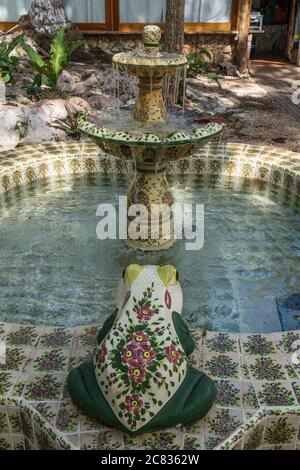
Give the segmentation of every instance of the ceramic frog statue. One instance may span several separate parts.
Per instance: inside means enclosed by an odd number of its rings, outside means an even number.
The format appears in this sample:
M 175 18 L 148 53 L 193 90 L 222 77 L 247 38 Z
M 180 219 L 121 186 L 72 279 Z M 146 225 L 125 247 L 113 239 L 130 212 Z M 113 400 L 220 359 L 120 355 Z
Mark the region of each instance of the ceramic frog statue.
M 131 434 L 155 431 L 193 422 L 205 416 L 213 405 L 216 395 L 215 383 L 204 374 L 188 365 L 187 357 L 194 351 L 195 345 L 187 327 L 181 316 L 183 297 L 176 270 L 172 265 L 163 267 L 131 265 L 125 271 L 119 287 L 117 302 L 117 310 L 105 323 L 98 337 L 98 346 L 94 361 L 86 362 L 70 372 L 68 386 L 73 402 L 88 414 L 106 425 Z

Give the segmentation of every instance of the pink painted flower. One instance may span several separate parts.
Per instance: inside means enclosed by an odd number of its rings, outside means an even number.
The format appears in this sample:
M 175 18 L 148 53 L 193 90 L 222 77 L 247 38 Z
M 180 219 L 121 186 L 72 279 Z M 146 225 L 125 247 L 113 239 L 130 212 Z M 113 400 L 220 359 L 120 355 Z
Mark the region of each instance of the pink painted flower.
M 138 350 L 139 358 L 145 366 L 151 366 L 153 363 L 156 357 L 156 353 L 154 349 L 153 350 L 150 346 L 146 346 L 142 349 Z
M 134 345 L 130 344 L 129 344 L 122 350 L 121 355 L 121 360 L 123 364 L 129 364 L 133 361 L 139 360 L 138 359 L 138 350 Z
M 137 310 L 137 316 L 138 320 L 144 320 L 149 321 L 153 317 L 155 313 L 153 309 L 149 306 L 145 305 L 147 306 L 139 307 Z
M 172 345 L 166 348 L 165 349 L 166 352 L 168 357 L 168 361 L 173 364 L 176 365 L 177 365 L 181 357 L 181 355 L 180 351 L 178 351 L 175 344 L 173 343 Z
M 97 353 L 96 358 L 96 363 L 101 364 L 105 362 L 106 356 L 108 354 L 108 350 L 107 347 L 103 346 Z
M 131 345 L 135 348 L 143 348 L 149 345 L 149 336 L 142 332 L 135 332 L 131 337 Z
M 140 412 L 143 406 L 143 400 L 140 399 L 139 395 L 135 394 L 128 396 L 126 396 L 125 401 L 125 405 L 126 409 L 129 413 L 133 413 L 134 415 L 138 415 Z
M 144 382 L 146 378 L 146 371 L 143 366 L 140 365 L 138 361 L 137 362 L 136 364 L 131 363 L 128 369 L 129 378 L 132 382 L 136 383 L 140 383 L 139 384 Z

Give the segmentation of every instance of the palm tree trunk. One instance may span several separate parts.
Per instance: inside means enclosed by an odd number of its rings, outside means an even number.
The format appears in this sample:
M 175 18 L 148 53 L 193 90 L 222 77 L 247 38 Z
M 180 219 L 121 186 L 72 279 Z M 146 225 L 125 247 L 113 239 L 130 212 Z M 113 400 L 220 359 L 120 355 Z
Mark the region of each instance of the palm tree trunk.
M 28 15 L 30 23 L 34 30 L 38 34 L 45 35 L 54 35 L 59 29 L 64 28 L 70 28 L 70 23 L 67 18 L 65 10 L 63 4 L 63 0 L 33 0 Z
M 184 33 L 185 11 L 185 0 L 167 0 L 166 5 L 166 25 L 165 40 L 166 48 L 167 52 L 170 52 L 179 54 L 183 54 L 184 38 Z

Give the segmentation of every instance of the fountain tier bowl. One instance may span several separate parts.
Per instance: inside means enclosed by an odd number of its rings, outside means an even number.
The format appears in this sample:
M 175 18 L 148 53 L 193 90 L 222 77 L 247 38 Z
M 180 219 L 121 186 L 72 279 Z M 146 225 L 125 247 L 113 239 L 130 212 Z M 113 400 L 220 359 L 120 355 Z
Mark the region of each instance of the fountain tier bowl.
M 151 164 L 155 165 L 164 163 L 192 155 L 204 144 L 221 134 L 223 128 L 220 124 L 212 123 L 201 127 L 196 123 L 197 116 L 196 112 L 189 111 L 183 116 L 182 112 L 170 113 L 168 121 L 157 123 L 140 123 L 134 120 L 129 109 L 123 109 L 119 110 L 112 108 L 86 113 L 77 120 L 80 131 L 91 138 L 104 152 L 117 157 L 125 159 L 133 158 L 139 163 Z

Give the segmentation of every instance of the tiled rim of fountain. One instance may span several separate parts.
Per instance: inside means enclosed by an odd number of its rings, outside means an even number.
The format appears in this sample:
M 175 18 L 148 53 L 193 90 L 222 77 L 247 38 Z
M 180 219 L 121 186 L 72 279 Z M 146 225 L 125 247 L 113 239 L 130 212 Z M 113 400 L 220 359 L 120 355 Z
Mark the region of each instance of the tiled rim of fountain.
M 12 368 L 0 369 L 0 420 L 6 417 L 9 432 L 0 434 L 0 447 L 18 446 L 24 438 L 30 448 L 76 448 L 82 443 L 89 448 L 99 445 L 103 448 L 147 448 L 160 445 L 165 450 L 173 448 L 196 449 L 206 447 L 222 449 L 245 448 L 275 448 L 280 447 L 300 450 L 300 369 L 290 363 L 292 341 L 300 338 L 299 332 L 264 335 L 233 335 L 207 332 L 205 338 L 202 331 L 194 331 L 197 349 L 192 360 L 195 365 L 209 373 L 216 381 L 222 392 L 218 407 L 203 421 L 187 428 L 167 431 L 135 440 L 120 436 L 119 432 L 109 430 L 81 415 L 73 406 L 64 387 L 64 383 L 68 369 L 92 353 L 99 327 L 80 327 L 72 329 L 62 329 L 68 344 L 53 350 L 67 358 L 63 371 L 34 370 L 33 365 L 46 350 L 40 338 L 53 335 L 57 338 L 57 329 L 33 327 L 27 344 L 23 333 L 28 327 L 17 325 L 0 324 L 0 340 L 10 336 L 13 357 Z M 211 143 L 199 151 L 197 155 L 170 165 L 170 173 L 227 175 L 254 178 L 283 187 L 292 198 L 300 194 L 300 155 L 278 149 L 240 144 L 227 144 Z M 89 143 L 53 143 L 21 148 L 0 153 L 0 194 L 11 189 L 47 176 L 100 172 L 109 173 L 127 173 L 133 170 L 132 162 L 116 159 L 103 154 L 96 145 Z M 56 396 L 40 400 L 34 395 L 37 386 L 46 386 L 46 392 L 56 392 Z M 18 432 L 13 427 L 16 423 L 11 410 L 18 414 L 27 413 L 31 418 L 22 422 Z M 39 443 L 36 439 L 35 422 L 46 431 Z M 259 341 L 261 354 L 251 352 L 252 341 Z M 52 419 L 48 418 L 47 406 L 56 410 Z M 273 375 L 272 379 L 258 375 L 265 370 Z M 225 363 L 226 367 L 223 376 L 218 371 Z M 28 440 L 28 432 L 32 434 L 33 438 Z M 43 418 L 36 409 L 47 417 Z M 272 407 L 265 409 L 266 404 Z
M 238 176 L 261 180 L 269 184 L 275 184 L 296 195 L 300 193 L 300 154 L 273 148 L 243 144 L 213 142 L 200 149 L 196 155 L 176 162 L 170 162 L 169 173 L 178 174 L 202 174 L 232 176 Z M 133 171 L 133 162 L 115 158 L 104 154 L 94 143 L 69 143 L 64 142 L 22 147 L 17 149 L 0 152 L 0 194 L 26 183 L 31 183 L 37 179 L 49 176 L 59 176 L 69 174 L 93 173 L 97 172 L 112 173 L 127 173 Z

